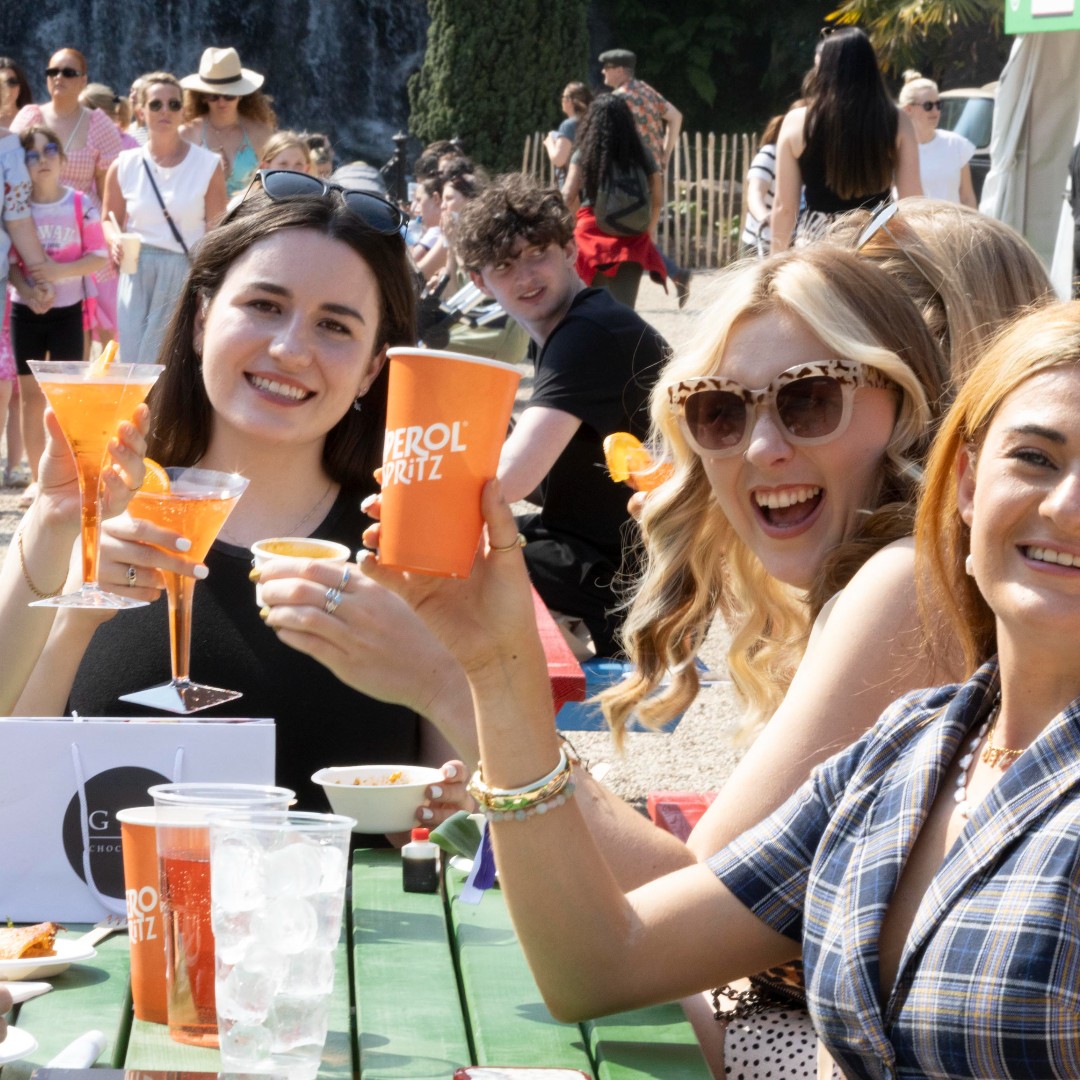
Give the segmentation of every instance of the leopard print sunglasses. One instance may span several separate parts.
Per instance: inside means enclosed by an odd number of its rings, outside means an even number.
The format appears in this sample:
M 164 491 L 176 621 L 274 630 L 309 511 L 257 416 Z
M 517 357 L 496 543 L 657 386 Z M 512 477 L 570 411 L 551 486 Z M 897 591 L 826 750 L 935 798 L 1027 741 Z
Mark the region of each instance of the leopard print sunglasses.
M 667 391 L 670 405 L 677 414 L 688 441 L 700 456 L 712 458 L 728 457 L 742 452 L 748 447 L 754 424 L 752 414 L 760 406 L 766 406 L 788 440 L 795 445 L 818 445 L 839 438 L 850 424 L 855 391 L 859 386 L 886 387 L 894 384 L 878 369 L 858 361 L 834 359 L 801 364 L 783 371 L 764 388 L 754 390 L 721 376 L 705 376 L 668 384 Z

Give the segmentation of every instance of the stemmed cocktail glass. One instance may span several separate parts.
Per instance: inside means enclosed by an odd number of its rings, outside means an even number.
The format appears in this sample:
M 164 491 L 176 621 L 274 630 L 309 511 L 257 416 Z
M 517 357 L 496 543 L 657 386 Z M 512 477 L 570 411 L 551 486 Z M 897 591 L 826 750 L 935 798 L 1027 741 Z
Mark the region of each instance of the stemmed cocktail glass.
M 123 609 L 143 606 L 146 602 L 117 595 L 101 588 L 97 581 L 101 510 L 100 499 L 100 482 L 109 443 L 120 421 L 131 417 L 137 405 L 142 402 L 163 369 L 162 365 L 113 363 L 105 367 L 82 361 L 29 361 L 29 366 L 55 415 L 76 460 L 82 508 L 81 519 L 83 585 L 74 592 L 35 601 L 32 606 Z
M 196 468 L 170 467 L 165 470 L 169 478 L 169 490 L 164 492 L 139 491 L 127 510 L 134 517 L 142 518 L 187 537 L 192 546 L 188 554 L 194 561 L 203 559 L 249 481 L 240 475 Z M 172 680 L 168 683 L 122 696 L 122 700 L 180 714 L 189 714 L 242 696 L 240 692 L 202 685 L 191 681 L 189 674 L 192 602 L 195 577 L 162 570 L 165 579 L 169 608 Z

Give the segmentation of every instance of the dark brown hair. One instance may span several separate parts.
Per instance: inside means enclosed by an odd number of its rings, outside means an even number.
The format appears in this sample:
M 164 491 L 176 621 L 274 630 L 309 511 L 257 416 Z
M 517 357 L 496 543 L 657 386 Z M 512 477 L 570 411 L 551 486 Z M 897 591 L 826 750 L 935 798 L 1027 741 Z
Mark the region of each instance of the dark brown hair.
M 399 234 L 384 236 L 367 227 L 346 205 L 340 194 L 273 200 L 259 191 L 251 193 L 228 222 L 208 232 L 196 247 L 180 301 L 173 313 L 160 354 L 166 369 L 149 397 L 153 415 L 153 429 L 149 442 L 149 456 L 165 465 L 195 465 L 205 453 L 210 440 L 213 410 L 203 385 L 201 362 L 193 341 L 197 312 L 214 298 L 232 265 L 253 246 L 270 235 L 287 230 L 308 229 L 347 244 L 368 264 L 379 284 L 380 312 L 374 347 L 415 343 L 416 295 L 404 244 Z M 385 422 L 387 372 L 385 366 L 364 396 L 362 413 L 351 408 L 327 434 L 323 450 L 323 463 L 328 475 L 348 491 L 370 487 L 372 471 L 380 465 Z
M 519 237 L 537 248 L 554 244 L 563 247 L 573 238 L 574 220 L 557 189 L 541 187 L 537 180 L 520 173 L 513 173 L 498 177 L 462 210 L 457 227 L 456 247 L 459 260 L 465 269 L 477 271 L 505 257 Z
M 19 64 L 11 58 L 6 56 L 0 56 L 0 70 L 5 69 L 12 71 L 19 83 L 19 88 L 15 106 L 20 109 L 34 101 L 31 88 L 25 72 Z
M 277 127 L 277 118 L 272 106 L 273 99 L 260 91 L 238 96 L 238 115 L 254 122 L 264 124 L 272 128 Z M 188 122 L 207 115 L 209 111 L 208 95 L 200 90 L 184 89 L 184 119 Z

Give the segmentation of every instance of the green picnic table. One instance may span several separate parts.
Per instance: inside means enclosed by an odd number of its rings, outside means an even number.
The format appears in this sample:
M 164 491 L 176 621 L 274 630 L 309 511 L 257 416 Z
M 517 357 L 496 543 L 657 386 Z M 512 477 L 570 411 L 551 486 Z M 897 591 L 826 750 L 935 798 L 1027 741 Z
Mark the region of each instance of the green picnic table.
M 492 888 L 477 906 L 460 901 L 465 875 L 450 867 L 445 878 L 445 895 L 404 893 L 401 887 L 401 859 L 395 851 L 362 850 L 354 854 L 351 909 L 340 949 L 328 1040 L 319 1077 L 371 1080 L 450 1080 L 456 1068 L 468 1064 L 576 1068 L 600 1080 L 708 1080 L 710 1074 L 680 1007 L 673 1004 L 625 1013 L 578 1025 L 556 1022 L 545 1007 L 516 938 L 500 890 Z M 4 1066 L 0 1080 L 24 1080 L 84 1030 L 99 1028 L 109 1037 L 99 1068 L 219 1071 L 218 1052 L 174 1043 L 163 1026 L 133 1021 L 127 975 L 127 937 L 120 933 L 98 944 L 98 956 L 53 978 L 54 990 L 19 1007 L 14 1022 L 37 1038 L 40 1048 L 30 1058 Z

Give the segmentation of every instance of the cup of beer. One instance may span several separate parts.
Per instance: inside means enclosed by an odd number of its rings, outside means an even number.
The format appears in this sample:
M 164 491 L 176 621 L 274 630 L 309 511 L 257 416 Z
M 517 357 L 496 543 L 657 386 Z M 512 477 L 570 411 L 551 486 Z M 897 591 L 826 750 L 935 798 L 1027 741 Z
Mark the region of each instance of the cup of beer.
M 159 898 L 160 879 L 156 839 L 158 808 L 151 806 L 119 810 L 116 816 L 120 823 L 130 952 L 130 980 L 135 1018 L 153 1023 L 167 1024 L 167 1006 L 165 986 L 165 945 Z
M 493 360 L 415 347 L 389 348 L 389 386 L 382 472 L 380 562 L 387 566 L 437 576 L 464 578 L 470 574 L 483 526 L 480 501 L 483 485 L 496 475 L 501 449 L 506 438 L 520 376 L 516 367 Z
M 343 564 L 351 558 L 351 551 L 346 545 L 320 539 L 299 537 L 278 537 L 261 540 L 250 547 L 253 557 L 252 564 L 255 569 L 260 569 L 270 558 L 281 557 L 324 559 L 337 561 Z M 257 582 L 255 592 L 256 602 L 259 607 L 263 606 L 261 587 Z
M 157 808 L 169 808 L 155 826 L 160 880 L 160 901 L 165 933 L 165 984 L 169 1033 L 175 1041 L 201 1046 L 218 1047 L 218 1034 L 215 989 L 215 942 L 211 918 L 209 814 L 222 810 L 285 810 L 296 794 L 289 789 L 267 785 L 216 783 L 177 783 L 152 786 L 149 791 Z

